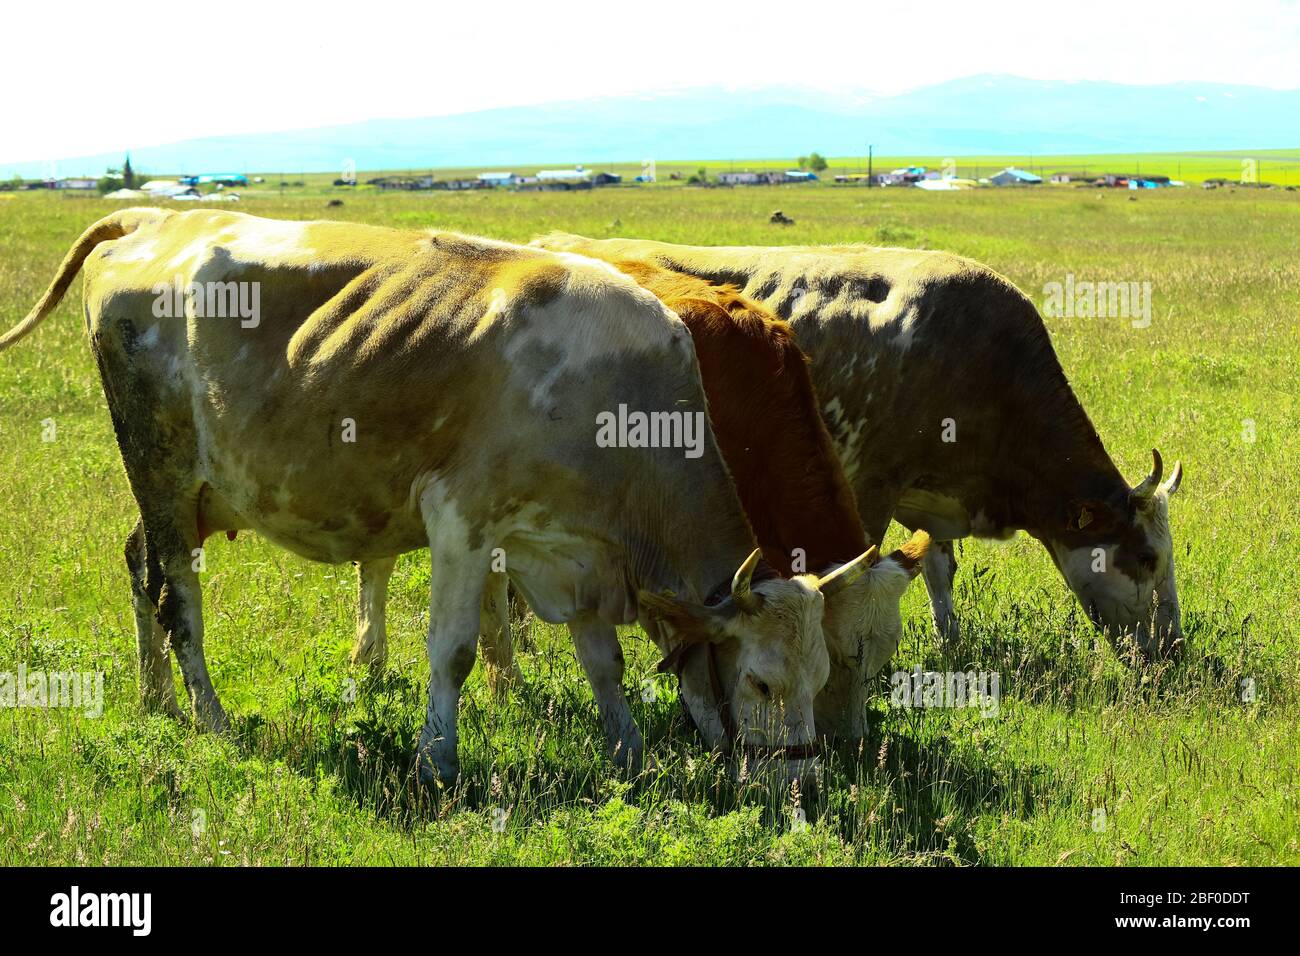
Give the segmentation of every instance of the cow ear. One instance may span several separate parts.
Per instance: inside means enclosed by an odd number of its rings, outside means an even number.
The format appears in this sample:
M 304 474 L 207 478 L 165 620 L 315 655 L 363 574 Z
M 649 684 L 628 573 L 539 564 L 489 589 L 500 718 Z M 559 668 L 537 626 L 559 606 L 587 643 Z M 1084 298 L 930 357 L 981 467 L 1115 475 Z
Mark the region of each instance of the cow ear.
M 914 580 L 922 568 L 922 562 L 931 545 L 931 537 L 925 530 L 917 530 L 907 542 L 898 549 L 891 553 L 890 557 L 908 572 L 910 578 Z
M 638 604 L 653 619 L 672 628 L 677 639 L 692 642 L 707 642 L 717 640 L 725 636 L 725 625 L 726 615 L 718 609 L 679 599 L 669 592 L 660 595 L 641 589 L 638 593 Z

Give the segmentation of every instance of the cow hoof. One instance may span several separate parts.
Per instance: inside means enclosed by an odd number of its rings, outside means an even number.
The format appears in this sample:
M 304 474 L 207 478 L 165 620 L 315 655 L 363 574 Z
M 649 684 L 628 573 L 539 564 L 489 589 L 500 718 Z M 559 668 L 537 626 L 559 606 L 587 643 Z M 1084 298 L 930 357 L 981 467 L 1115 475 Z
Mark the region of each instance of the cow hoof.
M 225 735 L 229 733 L 230 725 L 222 707 L 217 701 L 213 700 L 210 704 L 195 704 L 195 710 L 194 725 L 201 731 L 219 735 Z
M 645 762 L 645 752 L 643 740 L 638 730 L 633 730 L 621 740 L 614 744 L 610 755 L 612 760 L 622 769 L 631 773 L 641 772 Z
M 933 622 L 936 633 L 944 649 L 953 649 L 960 643 L 960 624 L 956 615 L 950 615 L 945 618 L 935 618 Z
M 457 781 L 459 773 L 458 761 L 454 752 L 448 758 L 438 754 L 435 746 L 443 741 L 439 736 L 435 741 L 426 742 L 422 740 L 417 755 L 417 771 L 420 784 L 427 789 L 435 792 L 439 790 L 452 788 Z
M 142 710 L 147 714 L 159 714 L 182 723 L 188 722 L 188 717 L 180 707 L 174 694 L 165 696 L 161 693 L 151 693 L 147 691 L 142 693 L 140 701 Z
M 145 708 L 151 712 L 159 713 L 167 717 L 183 724 L 190 722 L 188 716 L 180 707 L 174 697 L 160 705 L 149 707 L 147 704 Z
M 386 648 L 375 642 L 365 642 L 358 640 L 353 649 L 350 656 L 350 662 L 353 667 L 365 666 L 374 672 L 382 671 L 386 664 Z
M 430 759 L 422 759 L 419 764 L 418 775 L 420 785 L 427 790 L 436 793 L 453 788 L 457 782 L 459 771 L 458 765 L 444 763 Z

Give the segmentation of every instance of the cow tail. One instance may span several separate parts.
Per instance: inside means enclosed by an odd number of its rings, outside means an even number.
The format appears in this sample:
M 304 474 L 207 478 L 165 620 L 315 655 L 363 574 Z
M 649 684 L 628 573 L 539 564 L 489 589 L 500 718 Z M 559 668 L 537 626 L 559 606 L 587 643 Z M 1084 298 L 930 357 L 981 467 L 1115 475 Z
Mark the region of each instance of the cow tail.
M 0 337 L 0 352 L 17 343 L 47 318 L 60 302 L 88 255 L 99 243 L 124 237 L 143 225 L 160 221 L 173 214 L 169 211 L 155 208 L 133 208 L 119 211 L 96 222 L 83 233 L 65 256 L 48 288 L 37 304 L 23 320 Z

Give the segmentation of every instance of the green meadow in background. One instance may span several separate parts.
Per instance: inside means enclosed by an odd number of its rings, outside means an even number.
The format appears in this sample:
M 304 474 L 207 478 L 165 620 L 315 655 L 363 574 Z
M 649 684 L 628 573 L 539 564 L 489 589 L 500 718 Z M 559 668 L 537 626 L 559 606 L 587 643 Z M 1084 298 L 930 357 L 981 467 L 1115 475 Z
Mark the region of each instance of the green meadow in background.
M 204 593 L 207 658 L 236 733 L 219 740 L 139 711 L 124 540 L 136 517 L 81 317 L 79 282 L 49 322 L 0 358 L 0 669 L 104 671 L 105 711 L 99 719 L 64 710 L 0 709 L 0 864 L 1092 864 L 1300 864 L 1300 643 L 1297 529 L 1300 524 L 1300 192 L 1197 188 L 1140 192 L 1063 187 L 928 194 L 918 190 L 809 187 L 603 189 L 577 193 L 398 193 L 334 189 L 315 181 L 301 188 L 250 190 L 232 209 L 287 219 L 333 218 L 410 228 L 440 228 L 523 242 L 548 229 L 704 244 L 864 243 L 949 250 L 984 261 L 1042 303 L 1046 284 L 1075 279 L 1151 283 L 1154 307 L 1148 329 L 1123 319 L 1047 318 L 1061 362 L 1113 457 L 1132 482 L 1148 471 L 1152 446 L 1187 472 L 1170 508 L 1188 657 L 1172 670 L 1131 671 L 1098 639 L 1042 548 L 1030 538 L 961 544 L 955 601 L 965 629 L 961 647 L 944 655 L 932 635 L 921 581 L 904 598 L 906 634 L 892 668 L 997 671 L 1003 695 L 996 718 L 969 711 L 890 709 L 886 671 L 863 746 L 830 754 L 815 802 L 750 776 L 736 784 L 684 723 L 671 681 L 653 676 L 658 654 L 634 628 L 625 630 L 628 694 L 657 766 L 631 779 L 606 760 L 592 697 L 565 632 L 527 617 L 517 626 L 525 684 L 505 701 L 491 698 L 476 666 L 460 711 L 462 784 L 436 802 L 415 785 L 410 758 L 424 717 L 427 555 L 404 556 L 390 586 L 390 672 L 373 677 L 348 668 L 357 603 L 353 568 L 314 565 L 249 535 L 209 541 Z M 118 206 L 95 199 L 28 193 L 0 197 L 0 329 L 26 315 L 81 230 Z M 1210 174 L 1237 178 L 1239 161 L 1228 156 Z M 794 225 L 767 222 L 779 207 Z

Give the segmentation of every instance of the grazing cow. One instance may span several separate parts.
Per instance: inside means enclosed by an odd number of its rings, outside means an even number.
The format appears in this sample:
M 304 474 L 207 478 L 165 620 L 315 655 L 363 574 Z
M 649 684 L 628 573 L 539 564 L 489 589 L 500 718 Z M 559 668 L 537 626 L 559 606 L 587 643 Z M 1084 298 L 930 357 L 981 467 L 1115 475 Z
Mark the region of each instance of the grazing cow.
M 944 253 L 857 246 L 811 247 L 690 247 L 640 240 L 595 240 L 554 234 L 534 244 L 609 260 L 634 259 L 740 289 L 789 321 L 811 364 L 824 416 L 852 485 L 867 536 L 879 540 L 892 516 L 910 528 L 924 528 L 936 538 L 923 566 L 937 630 L 950 640 L 958 633 L 950 592 L 956 567 L 951 541 L 970 535 L 1005 539 L 1023 528 L 1041 541 L 1094 624 L 1115 643 L 1134 641 L 1145 657 L 1157 658 L 1180 650 L 1182 638 L 1167 501 L 1182 481 L 1179 463 L 1166 479 L 1158 451 L 1150 474 L 1132 488 L 1121 476 L 1071 389 L 1035 306 L 1006 279 L 970 260 Z
M 614 265 L 676 312 L 690 330 L 701 372 L 714 434 L 767 564 L 785 577 L 808 571 L 827 576 L 868 548 L 853 496 L 820 415 L 806 360 L 788 325 L 737 292 L 643 262 L 614 261 Z M 831 662 L 830 680 L 815 701 L 815 727 L 820 736 L 861 737 L 863 729 L 866 680 L 894 655 L 903 632 L 898 600 L 920 567 L 929 539 L 922 531 L 883 561 L 877 548 L 870 548 L 870 571 L 826 600 L 823 625 Z M 353 660 L 382 661 L 384 652 L 383 603 L 389 565 L 361 567 L 361 628 Z M 485 602 L 479 643 L 491 684 L 503 686 L 497 675 L 513 667 L 503 580 L 497 580 L 490 604 Z M 614 702 L 598 700 L 603 713 Z M 607 688 L 621 700 L 621 687 Z
M 507 554 L 509 576 L 541 618 L 570 624 L 585 662 L 609 676 L 621 671 L 621 653 L 611 625 L 640 619 L 669 656 L 682 644 L 709 644 L 709 674 L 687 674 L 683 694 L 712 744 L 734 725 L 743 745 L 782 756 L 791 776 L 812 769 L 813 697 L 826 681 L 829 664 L 821 627 L 823 598 L 865 570 L 865 554 L 823 582 L 813 575 L 753 580 L 758 557 L 751 531 L 706 421 L 704 396 L 689 331 L 667 308 L 609 266 L 585 259 L 438 232 L 402 231 L 334 222 L 282 222 L 226 212 L 134 209 L 99 220 L 78 239 L 32 313 L 0 339 L 3 351 L 49 316 L 84 263 L 86 322 L 131 489 L 142 514 L 126 545 L 136 615 L 142 693 L 148 705 L 176 711 L 168 650 L 176 653 L 198 725 L 220 731 L 228 725 L 204 661 L 198 551 L 209 534 L 249 528 L 304 557 L 322 562 L 375 561 L 428 545 L 431 563 L 428 708 L 417 757 L 422 781 L 452 781 L 458 772 L 456 717 L 461 687 L 473 663 L 485 574 L 499 553 Z M 679 413 L 678 447 L 641 447 L 629 437 L 605 448 L 596 436 L 600 416 L 619 403 L 644 412 Z
M 785 576 L 807 569 L 824 575 L 869 548 L 853 495 L 820 414 L 807 360 L 788 324 L 733 289 L 641 261 L 614 260 L 613 264 L 677 313 L 691 330 L 716 438 L 765 559 Z M 831 662 L 830 678 L 814 704 L 818 735 L 855 739 L 863 736 L 867 682 L 897 651 L 903 631 L 898 601 L 919 570 L 929 544 L 928 534 L 919 530 L 912 540 L 878 563 L 854 585 L 826 599 L 823 626 Z

